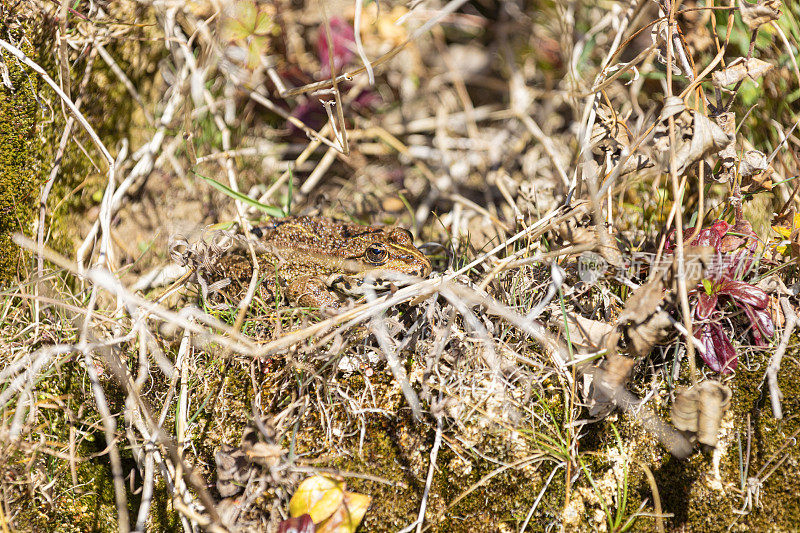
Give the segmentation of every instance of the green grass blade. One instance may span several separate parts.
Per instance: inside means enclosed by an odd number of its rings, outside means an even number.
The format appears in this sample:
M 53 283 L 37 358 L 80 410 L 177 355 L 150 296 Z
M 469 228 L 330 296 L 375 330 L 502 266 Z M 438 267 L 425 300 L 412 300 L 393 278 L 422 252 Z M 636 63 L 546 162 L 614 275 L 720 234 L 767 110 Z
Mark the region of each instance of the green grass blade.
M 202 175 L 194 171 L 191 171 L 197 176 L 205 181 L 210 185 L 220 191 L 232 198 L 241 201 L 266 213 L 270 216 L 279 218 L 284 216 L 284 213 L 282 209 L 276 207 L 263 204 L 245 195 L 240 193 L 213 179 Z

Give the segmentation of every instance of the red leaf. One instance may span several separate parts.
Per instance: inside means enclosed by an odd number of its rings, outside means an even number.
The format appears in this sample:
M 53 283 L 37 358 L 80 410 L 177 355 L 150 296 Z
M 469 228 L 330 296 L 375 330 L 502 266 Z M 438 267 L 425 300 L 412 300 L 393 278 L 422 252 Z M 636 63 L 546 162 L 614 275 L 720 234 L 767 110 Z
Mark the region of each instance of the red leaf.
M 775 333 L 774 325 L 771 317 L 767 309 L 756 309 L 750 306 L 746 305 L 744 307 L 747 315 L 753 327 L 752 331 L 755 343 L 759 346 L 768 346 L 767 339 L 772 339 Z
M 749 305 L 761 309 L 765 308 L 769 303 L 769 297 L 763 290 L 751 284 L 742 281 L 730 280 L 725 280 L 716 293 L 720 295 L 727 295 L 733 299 L 740 305 Z
M 333 46 L 333 55 L 334 65 L 337 72 L 354 57 L 354 49 L 355 43 L 353 27 L 338 17 L 333 17 L 330 19 L 331 39 Z M 324 25 L 320 26 L 317 43 L 318 54 L 321 64 L 321 74 L 323 78 L 330 77 L 331 71 L 330 69 L 329 48 Z
M 705 363 L 713 370 L 726 375 L 736 368 L 738 361 L 738 357 L 728 337 L 722 329 L 720 325 L 715 323 L 706 323 L 701 326 L 695 334 L 695 337 L 702 341 L 706 351 L 706 354 L 700 354 Z
M 701 229 L 697 235 L 689 244 L 691 246 L 711 246 L 716 249 L 727 232 L 730 226 L 727 222 L 721 220 L 717 220 L 709 227 Z M 665 247 L 665 251 L 669 253 L 673 251 L 675 246 L 675 230 L 672 230 L 667 240 Z M 684 237 L 687 238 L 694 234 L 697 228 L 693 227 L 694 228 L 684 229 Z
M 294 517 L 281 521 L 278 528 L 278 533 L 315 533 L 316 527 L 310 515 L 309 514 L 305 514 L 299 517 Z
M 709 295 L 704 292 L 700 292 L 698 295 L 697 304 L 695 308 L 695 314 L 698 319 L 705 320 L 709 318 L 717 305 L 718 299 L 716 292 L 710 295 Z

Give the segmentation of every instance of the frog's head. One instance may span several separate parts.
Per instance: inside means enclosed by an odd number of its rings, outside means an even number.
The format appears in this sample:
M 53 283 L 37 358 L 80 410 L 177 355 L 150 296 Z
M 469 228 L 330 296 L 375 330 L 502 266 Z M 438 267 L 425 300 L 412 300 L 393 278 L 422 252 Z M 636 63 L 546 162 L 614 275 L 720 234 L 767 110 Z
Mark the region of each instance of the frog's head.
M 360 234 L 351 236 L 351 249 L 353 253 L 348 259 L 358 261 L 360 268 L 358 274 L 365 276 L 371 274 L 380 277 L 381 273 L 399 273 L 416 276 L 425 277 L 431 273 L 431 264 L 427 257 L 414 246 L 412 237 L 410 232 L 402 228 L 377 228 L 373 227 L 366 231 L 361 230 Z

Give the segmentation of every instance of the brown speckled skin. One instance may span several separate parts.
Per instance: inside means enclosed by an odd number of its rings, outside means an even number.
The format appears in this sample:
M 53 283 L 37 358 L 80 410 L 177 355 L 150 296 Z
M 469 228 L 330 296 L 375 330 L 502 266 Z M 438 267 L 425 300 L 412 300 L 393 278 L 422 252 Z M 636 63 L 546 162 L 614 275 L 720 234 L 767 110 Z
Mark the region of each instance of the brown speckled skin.
M 288 217 L 271 220 L 251 230 L 258 243 L 256 250 L 264 284 L 274 291 L 276 281 L 287 289 L 286 294 L 290 301 L 301 306 L 332 308 L 339 308 L 339 299 L 329 285 L 336 277 L 344 281 L 362 278 L 369 274 L 379 280 L 383 272 L 400 273 L 424 277 L 431 273 L 431 263 L 413 244 L 411 234 L 403 228 L 378 226 L 366 226 L 320 217 Z M 252 273 L 249 255 L 233 253 L 222 257 L 216 268 L 222 275 L 240 280 L 249 279 Z

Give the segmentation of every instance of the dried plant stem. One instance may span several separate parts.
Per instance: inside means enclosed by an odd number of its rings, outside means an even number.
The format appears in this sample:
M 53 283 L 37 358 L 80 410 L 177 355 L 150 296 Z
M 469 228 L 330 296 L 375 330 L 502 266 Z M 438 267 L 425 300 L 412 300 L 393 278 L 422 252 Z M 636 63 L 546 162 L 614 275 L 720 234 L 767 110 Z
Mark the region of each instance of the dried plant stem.
M 776 419 L 782 419 L 783 415 L 781 402 L 784 396 L 780 390 L 777 376 L 780 369 L 781 362 L 798 322 L 798 317 L 792 305 L 786 297 L 781 297 L 779 301 L 786 320 L 783 333 L 778 347 L 771 357 L 765 374 L 765 378 L 769 389 L 770 398 L 773 414 Z
M 672 184 L 674 201 L 677 207 L 675 220 L 676 234 L 676 246 L 675 251 L 677 266 L 677 276 L 678 293 L 681 304 L 684 326 L 686 330 L 686 343 L 691 379 L 694 385 L 697 381 L 697 375 L 694 344 L 691 340 L 693 333 L 691 312 L 689 304 L 686 282 L 684 250 L 683 215 L 681 188 L 677 174 L 676 163 L 676 140 L 674 115 L 670 115 L 668 119 L 669 137 L 670 142 L 669 169 Z M 667 98 L 671 98 L 673 94 L 672 83 L 672 70 L 673 54 L 672 47 L 668 41 L 667 46 L 667 59 L 666 76 Z M 670 36 L 676 33 L 674 7 L 673 3 L 668 0 L 668 32 Z
M 355 0 L 354 27 L 354 37 L 357 51 L 361 59 L 368 76 L 369 85 L 375 85 L 375 79 L 373 70 L 362 44 L 361 35 L 361 18 L 363 9 L 363 5 L 366 0 Z
M 70 115 L 67 120 L 57 149 L 53 166 L 40 196 L 39 209 L 39 217 L 37 229 L 37 246 L 39 250 L 44 247 L 45 221 L 47 206 L 47 201 L 61 166 L 62 159 L 76 119 L 74 115 Z M 78 90 L 79 96 L 75 103 L 76 108 L 80 108 L 84 92 L 89 81 L 97 51 L 93 47 L 88 56 L 84 75 Z M 43 277 L 44 259 L 41 254 L 37 254 L 37 282 L 34 293 L 39 296 L 39 286 Z M 35 324 L 39 325 L 39 299 L 34 300 L 35 314 Z
M 345 155 L 349 155 L 350 152 L 342 102 L 337 80 L 334 53 L 334 44 L 331 32 L 330 23 L 325 10 L 325 0 L 318 0 L 318 4 L 320 8 L 324 22 L 325 34 L 327 40 L 329 65 L 331 76 L 330 80 L 336 108 L 336 122 L 331 118 L 330 122 L 334 131 L 335 137 L 339 144 L 339 151 Z M 336 129 L 335 125 L 338 120 L 339 130 Z M 325 110 L 330 110 L 327 106 Z

